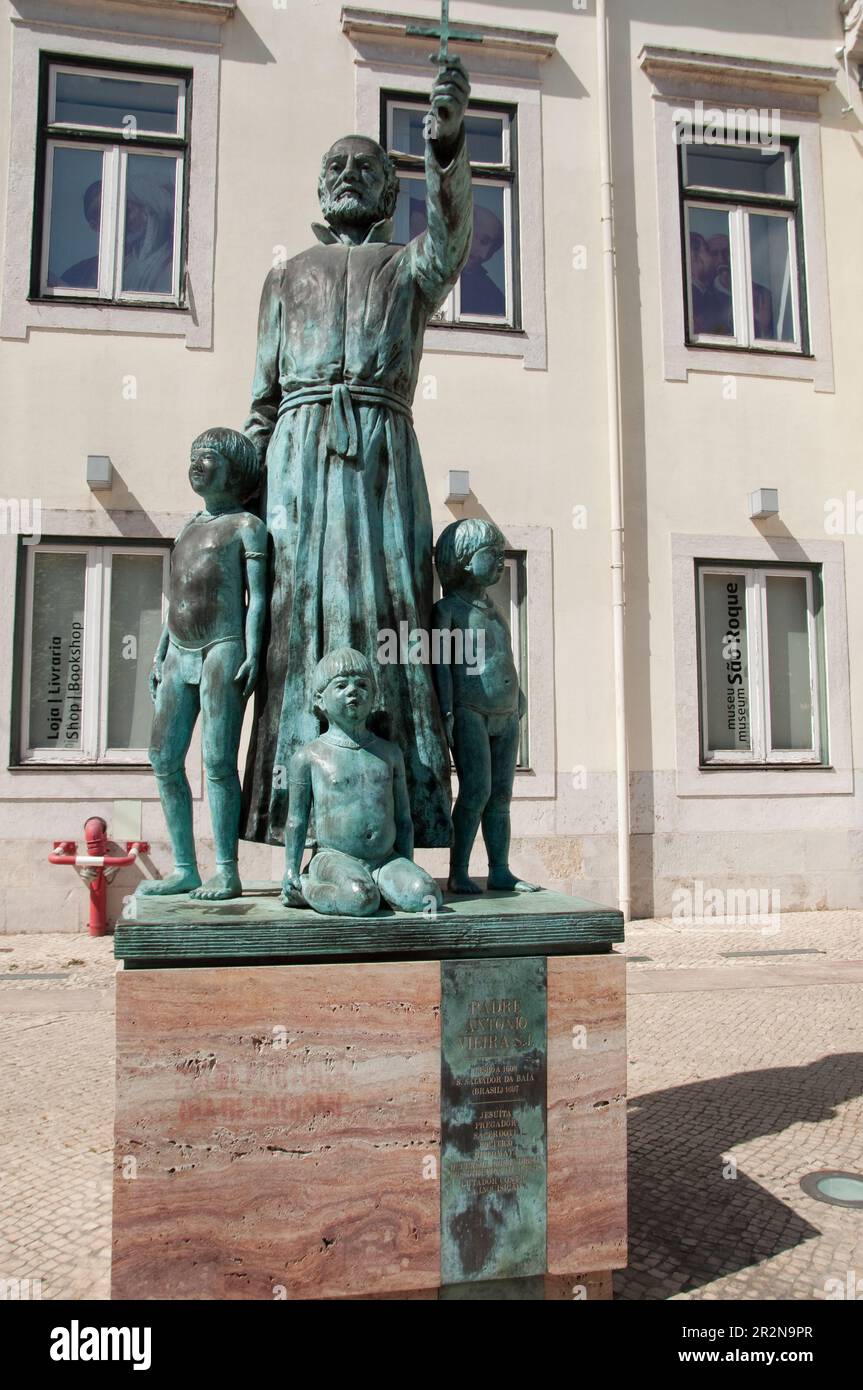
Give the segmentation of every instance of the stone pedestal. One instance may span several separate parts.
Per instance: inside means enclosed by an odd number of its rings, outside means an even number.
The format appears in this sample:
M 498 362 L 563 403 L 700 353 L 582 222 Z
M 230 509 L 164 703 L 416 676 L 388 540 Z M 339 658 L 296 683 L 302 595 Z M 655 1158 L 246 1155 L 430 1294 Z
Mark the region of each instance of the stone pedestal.
M 281 908 L 273 892 L 222 905 L 195 905 L 184 899 L 140 903 L 141 919 L 118 925 L 115 951 L 126 967 L 118 978 L 113 1298 L 609 1298 L 611 1270 L 625 1265 L 625 962 L 609 946 L 623 937 L 619 914 L 552 893 L 449 900 L 436 920 L 384 912 L 370 919 L 335 920 Z

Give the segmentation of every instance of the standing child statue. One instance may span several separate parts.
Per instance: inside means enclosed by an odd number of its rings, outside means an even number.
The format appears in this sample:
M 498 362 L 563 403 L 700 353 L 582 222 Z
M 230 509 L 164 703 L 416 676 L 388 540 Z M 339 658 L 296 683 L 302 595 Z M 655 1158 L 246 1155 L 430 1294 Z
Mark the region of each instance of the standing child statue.
M 435 548 L 435 560 L 444 595 L 433 608 L 433 626 L 444 634 L 442 650 L 449 654 L 471 652 L 472 662 L 450 660 L 434 665 L 437 694 L 460 783 L 454 811 L 449 886 L 453 893 L 472 894 L 483 890 L 467 873 L 471 851 L 480 823 L 489 861 L 488 888 L 532 893 L 539 888 L 516 877 L 509 868 L 510 809 L 519 742 L 519 726 L 526 707 L 513 658 L 509 629 L 487 592 L 503 574 L 505 539 L 494 523 L 479 519 L 467 519 L 450 524 L 442 533 Z
M 199 436 L 192 445 L 189 480 L 206 505 L 182 529 L 172 552 L 169 612 L 157 649 L 150 684 L 156 707 L 149 757 L 156 776 L 175 860 L 173 872 L 163 879 L 143 882 L 138 894 L 189 894 L 196 899 L 219 900 L 241 896 L 237 856 L 241 797 L 237 763 L 244 707 L 257 679 L 266 596 L 267 531 L 264 522 L 246 510 L 243 504 L 259 488 L 261 465 L 249 438 L 231 429 L 214 428 Z M 191 792 L 183 767 L 199 712 L 202 720 L 203 759 L 216 853 L 216 873 L 202 886 L 195 854 Z
M 286 867 L 282 899 L 289 907 L 305 903 L 321 914 L 367 916 L 377 911 L 382 900 L 399 911 L 416 912 L 441 906 L 443 896 L 433 878 L 412 860 L 414 840 L 403 754 L 397 745 L 374 735 L 365 727 L 375 696 L 374 674 L 368 659 L 347 646 L 328 653 L 317 665 L 314 677 L 314 713 L 327 719 L 328 727 L 320 737 L 302 746 L 292 757 L 289 778 L 289 814 L 286 829 Z M 317 848 L 305 875 L 299 874 L 312 810 Z

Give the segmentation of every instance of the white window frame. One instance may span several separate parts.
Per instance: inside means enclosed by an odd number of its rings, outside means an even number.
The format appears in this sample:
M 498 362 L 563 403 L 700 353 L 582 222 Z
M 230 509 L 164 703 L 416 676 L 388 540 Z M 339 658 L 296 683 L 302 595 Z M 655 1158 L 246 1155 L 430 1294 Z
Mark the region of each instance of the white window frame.
M 109 642 L 112 566 L 114 555 L 162 556 L 162 623 L 167 616 L 170 551 L 168 547 L 68 544 L 50 542 L 27 547 L 24 601 L 23 650 L 19 733 L 20 765 L 58 765 L 87 767 L 123 764 L 139 765 L 147 761 L 147 748 L 120 749 L 107 747 Z M 33 604 L 36 555 L 45 553 L 82 554 L 85 558 L 84 625 L 82 696 L 82 736 L 80 749 L 51 749 L 29 745 L 29 733 Z M 149 654 L 139 653 L 138 660 L 149 661 Z
M 648 145 L 649 118 L 636 123 L 636 160 L 655 161 L 657 172 L 659 291 L 664 379 L 686 382 L 690 372 L 810 381 L 816 391 L 833 393 L 835 384 L 830 316 L 820 125 L 820 97 L 835 86 L 835 70 L 825 67 L 727 56 L 646 44 L 638 58 L 646 79 L 640 98 L 653 108 L 653 148 Z M 682 235 L 678 132 L 686 112 L 694 116 L 700 101 L 702 109 L 781 111 L 781 142 L 796 142 L 802 241 L 805 249 L 808 351 L 793 352 L 786 349 L 742 352 L 725 341 L 725 352 L 718 343 L 704 344 L 687 339 L 686 297 L 681 289 L 687 269 Z M 645 351 L 651 354 L 653 325 L 645 320 Z
M 503 330 L 517 331 L 515 315 L 515 252 L 513 216 L 513 195 L 518 183 L 519 170 L 512 157 L 512 138 L 513 110 L 483 110 L 480 103 L 475 103 L 467 113 L 500 119 L 502 128 L 501 161 L 482 163 L 482 170 L 498 168 L 509 173 L 512 178 L 497 180 L 485 174 L 472 177 L 473 186 L 498 187 L 503 190 L 504 241 L 503 248 L 505 275 L 505 311 L 503 316 L 461 312 L 461 279 L 429 321 L 432 325 L 486 325 Z M 408 100 L 402 97 L 391 97 L 386 101 L 386 136 L 388 152 L 403 160 L 415 158 L 394 148 L 394 111 L 425 111 L 427 103 Z M 399 178 L 424 183 L 422 161 L 416 158 L 416 169 L 399 167 Z
M 59 73 L 86 77 L 94 76 L 123 81 L 136 81 L 173 86 L 178 89 L 177 126 L 173 132 L 151 130 L 137 125 L 136 136 L 169 136 L 184 137 L 186 128 L 186 78 L 136 71 L 131 68 L 119 70 L 106 67 L 80 66 L 59 61 L 50 63 L 49 70 L 47 113 L 47 124 L 58 131 L 84 129 L 98 133 L 102 132 L 116 136 L 123 133 L 115 126 L 104 126 L 88 123 L 78 123 L 59 121 L 55 118 L 56 106 L 56 78 Z
M 690 212 L 701 209 L 728 214 L 733 311 L 737 333 L 732 335 L 689 334 L 689 342 L 722 348 L 732 346 L 754 351 L 771 351 L 783 353 L 803 352 L 799 291 L 798 254 L 795 217 L 792 212 L 764 207 L 757 210 L 726 202 L 703 202 L 683 191 L 683 204 L 685 223 L 685 262 L 684 273 L 689 325 L 693 323 L 692 286 L 690 256 Z M 777 217 L 785 220 L 788 226 L 789 248 L 789 284 L 793 329 L 792 340 L 760 339 L 755 334 L 749 219 L 751 215 Z M 776 322 L 783 321 L 781 311 Z
M 732 765 L 809 764 L 822 765 L 819 660 L 813 570 L 799 568 L 757 567 L 707 564 L 698 567 L 698 627 L 700 662 L 700 724 L 701 756 L 705 765 Z M 750 749 L 714 750 L 708 746 L 706 634 L 704 580 L 709 575 L 742 579 L 745 586 Z M 767 580 L 772 577 L 802 578 L 806 586 L 808 623 L 810 695 L 812 747 L 808 749 L 773 748 L 770 723 L 770 682 L 767 616 Z
M 132 145 L 128 149 L 113 145 L 99 145 L 49 137 L 47 141 L 44 196 L 42 219 L 43 227 L 40 275 L 40 292 L 43 297 L 65 300 L 72 298 L 99 299 L 116 303 L 181 304 L 180 272 L 183 224 L 182 214 L 184 191 L 185 159 L 183 153 L 149 148 L 143 151 Z M 99 152 L 103 155 L 98 284 L 96 289 L 85 287 L 49 286 L 47 282 L 50 247 L 51 207 L 54 153 L 57 148 L 86 149 Z M 172 284 L 168 292 L 122 290 L 125 229 L 125 193 L 128 156 L 141 154 L 171 160 L 175 165 Z

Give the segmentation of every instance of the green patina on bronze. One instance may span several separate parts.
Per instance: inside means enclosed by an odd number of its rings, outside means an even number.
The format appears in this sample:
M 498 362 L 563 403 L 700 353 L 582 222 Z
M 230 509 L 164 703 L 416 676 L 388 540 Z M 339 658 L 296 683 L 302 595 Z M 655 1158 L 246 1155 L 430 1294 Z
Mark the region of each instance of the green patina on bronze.
M 237 866 L 241 800 L 237 763 L 245 703 L 257 682 L 264 616 L 267 539 L 265 524 L 243 506 L 260 488 L 260 462 L 247 436 L 231 429 L 215 428 L 196 438 L 191 449 L 189 481 L 206 505 L 182 529 L 172 552 L 168 616 L 156 652 L 149 684 L 156 706 L 149 756 L 156 777 L 174 856 L 174 868 L 167 878 L 142 882 L 137 894 L 148 896 L 188 894 L 198 900 L 236 899 L 243 892 Z M 216 855 L 216 872 L 203 886 L 198 872 L 193 831 L 192 797 L 184 766 L 198 716 L 202 721 L 202 751 Z
M 114 955 L 132 969 L 224 964 L 342 963 L 369 960 L 422 960 L 600 953 L 625 940 L 621 913 L 578 898 L 543 890 L 535 894 L 489 893 L 469 898 L 446 897 L 436 916 L 380 910 L 369 917 L 322 916 L 309 909 L 287 908 L 280 903 L 279 883 L 249 883 L 241 899 L 222 903 L 195 902 L 186 897 L 131 898 L 116 925 Z
M 288 907 L 309 907 L 326 916 L 370 916 L 384 904 L 403 912 L 438 911 L 443 896 L 435 880 L 413 860 L 414 839 L 404 762 L 400 747 L 367 729 L 367 720 L 375 695 L 376 684 L 373 666 L 363 654 L 343 647 L 326 655 L 317 665 L 314 680 L 313 708 L 327 723 L 325 733 L 293 754 L 290 773 L 290 810 L 286 833 L 286 863 L 282 900 Z M 311 817 L 314 816 L 316 850 L 304 874 L 301 869 Z
M 441 967 L 441 1277 L 442 1285 L 545 1275 L 547 1264 L 547 973 L 544 955 L 490 960 L 443 961 Z
M 256 714 L 245 779 L 243 833 L 246 839 L 283 843 L 288 809 L 288 769 L 293 754 L 321 733 L 309 699 L 315 665 L 326 652 L 347 645 L 376 660 L 383 632 L 428 631 L 432 604 L 432 523 L 427 487 L 411 414 L 427 322 L 453 288 L 468 258 L 473 231 L 471 175 L 463 124 L 469 93 L 468 78 L 458 59 L 451 59 L 434 82 L 431 98 L 436 133 L 425 140 L 426 229 L 405 246 L 391 241 L 399 175 L 385 151 L 371 139 L 349 135 L 325 154 L 318 188 L 325 223 L 313 227 L 319 243 L 269 272 L 262 292 L 250 414 L 244 427 L 266 466 L 265 516 L 272 545 L 266 665 L 256 697 Z M 378 696 L 370 727 L 402 749 L 417 846 L 448 846 L 451 835 L 448 751 L 428 665 L 408 663 L 379 664 Z
M 469 518 L 452 523 L 442 532 L 435 549 L 435 561 L 445 596 L 433 607 L 433 626 L 448 639 L 441 645 L 451 658 L 434 666 L 434 679 L 459 781 L 459 794 L 454 810 L 449 885 L 452 892 L 471 894 L 481 890 L 468 871 L 472 848 L 480 825 L 489 858 L 488 888 L 528 893 L 538 889 L 514 874 L 509 865 L 511 831 L 510 810 L 519 743 L 519 725 L 527 706 L 514 661 L 509 628 L 487 591 L 503 576 L 506 540 L 498 527 L 487 519 Z M 469 664 L 462 658 L 469 651 L 476 659 Z

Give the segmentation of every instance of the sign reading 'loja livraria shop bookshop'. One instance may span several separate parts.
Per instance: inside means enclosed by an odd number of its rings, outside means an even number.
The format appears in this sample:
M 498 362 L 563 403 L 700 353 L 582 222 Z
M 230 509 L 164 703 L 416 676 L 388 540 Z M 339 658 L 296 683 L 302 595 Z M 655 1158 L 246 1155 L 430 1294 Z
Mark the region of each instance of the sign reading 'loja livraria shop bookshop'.
M 442 962 L 441 1278 L 444 1285 L 480 1280 L 524 1278 L 546 1272 L 547 1116 L 547 999 L 545 958 L 520 957 L 512 958 Z

